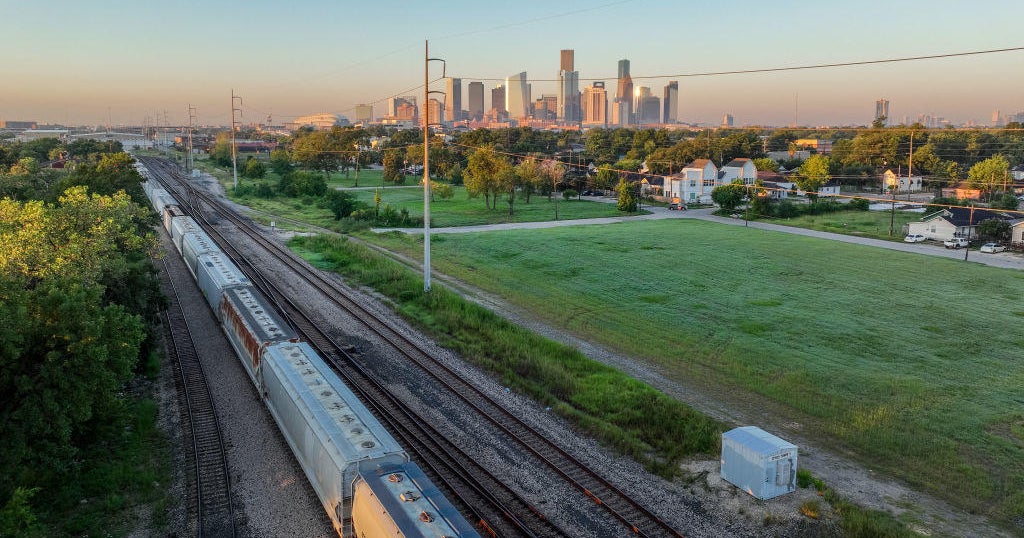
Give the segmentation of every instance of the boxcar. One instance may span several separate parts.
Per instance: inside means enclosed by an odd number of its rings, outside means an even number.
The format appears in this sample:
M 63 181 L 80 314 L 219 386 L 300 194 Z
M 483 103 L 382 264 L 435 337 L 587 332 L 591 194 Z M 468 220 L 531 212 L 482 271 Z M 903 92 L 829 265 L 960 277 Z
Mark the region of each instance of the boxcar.
M 169 232 L 177 250 L 182 253 L 182 242 L 183 236 L 187 233 L 192 233 L 202 231 L 200 226 L 190 216 L 182 215 L 171 220 L 171 224 Z
M 398 466 L 382 466 L 375 470 L 361 473 L 355 487 L 353 507 L 353 535 L 385 538 L 416 537 L 479 537 L 479 535 L 415 463 L 411 462 Z
M 230 288 L 241 286 L 252 286 L 250 281 L 222 252 L 210 252 L 196 257 L 196 279 L 199 286 L 215 314 L 219 316 L 221 299 L 224 291 Z

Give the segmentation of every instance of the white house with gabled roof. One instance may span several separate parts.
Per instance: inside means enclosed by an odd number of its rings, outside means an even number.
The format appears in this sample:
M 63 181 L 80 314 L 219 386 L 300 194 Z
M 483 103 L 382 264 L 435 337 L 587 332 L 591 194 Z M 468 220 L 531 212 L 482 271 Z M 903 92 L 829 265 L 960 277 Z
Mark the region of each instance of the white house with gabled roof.
M 746 158 L 736 158 L 723 166 L 720 173 L 720 181 L 724 184 L 732 183 L 734 180 L 739 179 L 746 185 L 753 185 L 757 178 L 757 170 L 752 159 Z
M 664 193 L 666 197 L 673 200 L 677 198 L 684 203 L 712 203 L 711 192 L 715 187 L 722 184 L 719 178 L 719 171 L 715 164 L 709 159 L 698 159 L 687 165 L 678 173 L 665 177 L 664 188 Z

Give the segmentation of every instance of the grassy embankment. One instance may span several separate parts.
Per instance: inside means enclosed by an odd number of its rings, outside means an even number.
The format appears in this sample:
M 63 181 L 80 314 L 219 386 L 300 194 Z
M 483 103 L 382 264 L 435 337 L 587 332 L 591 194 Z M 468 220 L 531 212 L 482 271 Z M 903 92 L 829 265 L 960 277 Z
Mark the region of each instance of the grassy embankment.
M 843 211 L 834 213 L 817 215 L 803 215 L 791 218 L 782 218 L 764 219 L 764 222 L 828 232 L 882 239 L 902 240 L 905 234 L 901 231 L 906 224 L 920 220 L 922 215 L 919 213 L 896 211 L 894 217 L 894 235 L 889 237 L 890 222 L 891 216 L 889 212 L 877 211 Z
M 434 236 L 433 263 L 438 270 L 505 297 L 549 323 L 657 365 L 680 382 L 765 404 L 825 445 L 852 454 L 862 462 L 967 509 L 1007 523 L 1024 514 L 1024 339 L 1023 272 L 707 222 L 673 220 L 631 223 L 610 226 Z M 390 234 L 376 241 L 416 258 L 422 248 L 420 239 Z
M 395 301 L 397 311 L 435 336 L 440 343 L 497 375 L 502 383 L 528 395 L 578 424 L 583 430 L 633 456 L 653 470 L 671 475 L 681 457 L 696 453 L 714 454 L 719 447 L 721 426 L 683 404 L 609 367 L 588 359 L 576 350 L 536 335 L 441 287 L 425 295 L 421 278 L 400 264 L 340 237 L 297 237 L 290 245 L 319 267 L 340 272 L 364 285 L 371 286 Z

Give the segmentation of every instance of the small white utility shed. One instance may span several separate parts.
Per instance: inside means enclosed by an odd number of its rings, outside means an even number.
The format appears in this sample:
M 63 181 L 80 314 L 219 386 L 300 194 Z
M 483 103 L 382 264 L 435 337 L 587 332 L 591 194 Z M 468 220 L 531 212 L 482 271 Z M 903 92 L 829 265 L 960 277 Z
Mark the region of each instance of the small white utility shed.
M 722 438 L 721 473 L 724 479 L 759 499 L 768 499 L 796 490 L 797 446 L 754 426 L 744 426 L 723 433 Z

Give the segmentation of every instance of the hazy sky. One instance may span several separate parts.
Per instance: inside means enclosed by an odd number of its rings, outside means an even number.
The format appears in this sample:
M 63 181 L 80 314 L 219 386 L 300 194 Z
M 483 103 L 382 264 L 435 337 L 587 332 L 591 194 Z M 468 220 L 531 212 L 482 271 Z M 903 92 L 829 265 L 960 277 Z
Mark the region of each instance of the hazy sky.
M 649 86 L 659 96 L 668 80 L 679 79 L 680 121 L 718 124 L 724 112 L 734 114 L 737 124 L 790 124 L 796 115 L 802 125 L 870 123 L 876 98 L 888 98 L 893 120 L 925 114 L 989 123 L 993 109 L 1006 114 L 1024 111 L 1024 51 L 903 63 L 764 74 L 643 79 L 652 76 L 871 60 L 1024 46 L 1019 24 L 1024 18 L 1024 2 L 1017 0 L 861 0 L 854 2 L 639 0 L 549 1 L 343 1 L 339 0 L 249 1 L 0 0 L 4 28 L 0 33 L 0 119 L 102 124 L 134 123 L 166 114 L 171 124 L 187 123 L 187 104 L 197 106 L 200 123 L 223 124 L 230 122 L 230 90 L 242 96 L 245 121 L 260 121 L 272 113 L 276 124 L 302 114 L 324 111 L 354 116 L 354 104 L 381 100 L 400 92 L 422 96 L 422 89 L 404 92 L 423 83 L 423 41 L 430 38 L 431 56 L 447 59 L 447 75 L 462 77 L 464 91 L 470 80 L 496 79 L 526 70 L 533 81 L 533 97 L 554 93 L 560 50 L 573 48 L 581 79 L 604 79 L 613 94 L 617 60 L 630 58 L 634 84 Z M 439 63 L 430 78 L 441 76 Z M 485 80 L 488 89 L 498 82 Z

